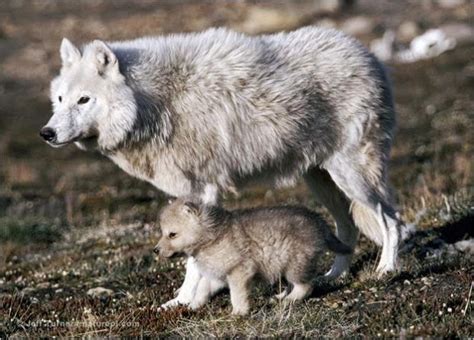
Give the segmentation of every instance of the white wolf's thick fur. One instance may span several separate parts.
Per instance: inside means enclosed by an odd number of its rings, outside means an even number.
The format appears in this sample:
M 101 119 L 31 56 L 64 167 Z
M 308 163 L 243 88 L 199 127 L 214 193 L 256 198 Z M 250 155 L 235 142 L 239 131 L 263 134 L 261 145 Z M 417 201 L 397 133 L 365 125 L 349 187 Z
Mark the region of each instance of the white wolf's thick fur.
M 355 247 L 359 229 L 383 248 L 378 268 L 379 273 L 395 270 L 401 222 L 391 205 L 386 180 L 386 169 L 395 121 L 390 88 L 382 65 L 355 40 L 337 31 L 308 26 L 293 32 L 251 37 L 224 29 L 212 29 L 199 33 L 144 38 L 131 41 L 105 43 L 96 40 L 79 49 L 65 39 L 60 47 L 63 64 L 60 75 L 52 82 L 51 91 L 54 113 L 47 125 L 57 134 L 50 142 L 53 146 L 74 142 L 83 149 L 97 149 L 130 174 L 147 181 L 173 196 L 195 195 L 207 202 L 217 202 L 222 192 L 236 190 L 252 180 L 265 181 L 278 185 L 291 185 L 303 175 L 320 202 L 328 208 L 336 220 L 338 237 L 345 243 Z M 219 284 L 195 282 L 191 259 L 185 281 L 177 298 L 168 304 L 190 303 L 198 287 L 214 290 L 220 288 Z M 329 274 L 336 277 L 349 269 L 350 256 L 338 256 Z M 78 99 L 85 96 L 90 99 L 85 103 Z

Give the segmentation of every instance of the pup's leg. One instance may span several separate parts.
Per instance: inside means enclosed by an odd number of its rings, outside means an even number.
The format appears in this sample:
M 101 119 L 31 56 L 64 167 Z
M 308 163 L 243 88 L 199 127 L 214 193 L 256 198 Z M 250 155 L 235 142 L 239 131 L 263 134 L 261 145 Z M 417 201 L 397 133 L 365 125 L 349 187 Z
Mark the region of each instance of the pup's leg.
M 249 284 L 251 279 L 254 273 L 244 268 L 236 268 L 232 273 L 227 276 L 227 279 L 230 291 L 231 298 L 231 302 L 233 307 L 232 314 L 237 315 L 245 315 L 249 313 L 249 301 L 248 297 L 249 293 Z
M 225 287 L 226 285 L 225 281 L 214 279 L 209 279 L 203 276 L 200 280 L 194 297 L 189 305 L 190 308 L 194 310 L 199 308 L 206 304 L 210 299 L 215 292 Z
M 311 168 L 305 176 L 306 183 L 310 187 L 318 202 L 324 205 L 332 215 L 336 222 L 336 234 L 342 242 L 352 248 L 354 248 L 357 242 L 359 233 L 350 214 L 350 201 L 334 182 L 328 172 L 324 170 L 316 168 Z M 351 255 L 336 255 L 335 261 L 331 268 L 325 275 L 329 278 L 334 279 L 342 275 L 346 274 L 349 269 L 351 259 Z
M 199 271 L 194 258 L 190 256 L 187 261 L 185 278 L 183 283 L 179 290 L 177 297 L 161 305 L 161 309 L 167 309 L 175 307 L 179 305 L 186 305 L 190 304 L 194 297 L 200 281 L 202 276 Z

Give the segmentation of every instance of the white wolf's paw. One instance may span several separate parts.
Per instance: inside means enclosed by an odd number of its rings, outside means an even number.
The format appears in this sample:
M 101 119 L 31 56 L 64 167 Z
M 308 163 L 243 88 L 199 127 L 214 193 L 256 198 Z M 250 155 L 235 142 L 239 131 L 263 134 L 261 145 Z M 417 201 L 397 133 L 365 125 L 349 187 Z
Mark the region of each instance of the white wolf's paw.
M 158 310 L 160 312 L 172 309 L 177 307 L 181 305 L 188 305 L 188 303 L 181 302 L 179 298 L 175 298 L 161 305 Z
M 376 274 L 375 274 L 378 279 L 381 279 L 391 274 L 396 274 L 399 269 L 400 269 L 398 263 L 394 264 L 390 264 L 380 263 L 379 264 L 376 270 Z

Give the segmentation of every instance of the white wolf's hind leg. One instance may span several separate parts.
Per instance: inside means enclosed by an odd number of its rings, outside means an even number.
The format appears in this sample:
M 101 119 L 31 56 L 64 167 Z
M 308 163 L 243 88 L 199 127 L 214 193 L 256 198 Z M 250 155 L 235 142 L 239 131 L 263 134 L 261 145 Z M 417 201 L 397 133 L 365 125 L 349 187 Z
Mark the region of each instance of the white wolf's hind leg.
M 352 158 L 343 156 L 336 160 L 334 165 L 328 170 L 334 181 L 341 189 L 353 202 L 353 215 L 358 227 L 365 235 L 378 244 L 382 246 L 382 254 L 376 271 L 381 274 L 395 270 L 397 266 L 398 249 L 400 234 L 399 228 L 402 223 L 397 217 L 395 211 L 388 202 L 387 193 L 382 173 L 378 179 L 374 174 L 378 174 L 377 170 L 371 169 L 367 165 L 364 170 L 357 171 L 353 164 L 347 162 L 347 160 Z M 373 164 L 378 164 L 375 162 L 371 165 L 377 169 Z M 367 174 L 372 174 L 369 178 Z
M 327 171 L 321 169 L 313 168 L 305 176 L 306 182 L 315 196 L 318 202 L 324 205 L 332 215 L 336 222 L 336 235 L 342 242 L 352 248 L 354 248 L 357 242 L 359 233 L 353 222 L 350 212 L 350 203 L 346 196 L 342 193 L 336 185 Z M 330 270 L 326 274 L 327 278 L 334 279 L 347 273 L 350 266 L 352 255 L 336 255 L 335 260 Z

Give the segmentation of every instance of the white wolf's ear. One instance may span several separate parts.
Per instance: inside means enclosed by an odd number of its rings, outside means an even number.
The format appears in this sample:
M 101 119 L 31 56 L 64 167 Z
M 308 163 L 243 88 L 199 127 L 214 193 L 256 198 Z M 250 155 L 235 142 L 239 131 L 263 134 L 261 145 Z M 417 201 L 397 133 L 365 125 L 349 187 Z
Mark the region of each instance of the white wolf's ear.
M 100 40 L 94 40 L 92 44 L 92 51 L 99 74 L 103 74 L 108 73 L 114 71 L 118 71 L 118 61 L 116 56 L 112 50 L 107 45 L 107 44 Z
M 63 66 L 69 67 L 71 65 L 76 62 L 80 60 L 81 56 L 80 50 L 66 38 L 63 38 L 60 49 L 60 54 L 62 61 Z

